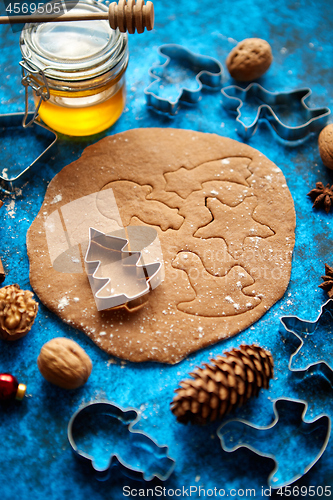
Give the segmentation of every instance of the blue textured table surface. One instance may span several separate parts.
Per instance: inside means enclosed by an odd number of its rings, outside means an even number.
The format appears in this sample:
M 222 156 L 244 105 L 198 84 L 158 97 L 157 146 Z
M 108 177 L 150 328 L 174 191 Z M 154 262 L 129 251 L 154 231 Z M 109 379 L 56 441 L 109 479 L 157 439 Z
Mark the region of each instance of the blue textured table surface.
M 261 127 L 249 143 L 268 157 L 283 170 L 295 203 L 297 218 L 296 241 L 290 285 L 284 297 L 252 327 L 231 339 L 190 356 L 178 365 L 136 364 L 112 360 L 83 334 L 67 326 L 41 305 L 33 330 L 22 340 L 11 344 L 0 342 L 0 372 L 12 373 L 28 386 L 26 398 L 20 403 L 0 406 L 0 495 L 3 500 L 21 499 L 122 499 L 125 485 L 152 497 L 148 490 L 159 482 L 145 484 L 116 475 L 107 482 L 99 483 L 74 459 L 67 440 L 67 424 L 73 412 L 84 402 L 106 398 L 124 407 L 133 406 L 141 410 L 141 419 L 136 427 L 148 433 L 160 444 L 168 444 L 170 454 L 177 462 L 175 471 L 164 486 L 171 491 L 183 487 L 222 488 L 235 498 L 247 497 L 243 490 L 254 488 L 258 499 L 262 497 L 262 487 L 267 487 L 267 476 L 275 464 L 244 449 L 233 453 L 223 452 L 216 433 L 219 423 L 197 428 L 178 424 L 168 408 L 178 382 L 199 364 L 243 342 L 255 342 L 272 351 L 275 361 L 275 378 L 268 389 L 234 415 L 266 426 L 273 418 L 273 400 L 280 397 L 304 399 L 309 403 L 308 418 L 325 413 L 333 417 L 333 389 L 326 379 L 315 375 L 306 379 L 288 370 L 288 362 L 295 345 L 283 338 L 279 330 L 280 316 L 293 313 L 304 319 L 314 320 L 327 296 L 318 286 L 325 262 L 332 263 L 332 213 L 314 212 L 306 195 L 318 180 L 332 183 L 332 174 L 322 165 L 315 136 L 298 148 L 287 147 L 276 142 L 267 128 Z M 148 69 L 158 60 L 157 46 L 167 43 L 179 43 L 193 51 L 217 58 L 224 66 L 227 55 L 236 42 L 248 37 L 259 37 L 270 41 L 275 59 L 268 73 L 259 81 L 270 91 L 284 91 L 306 86 L 312 89 L 311 105 L 333 107 L 333 50 L 332 46 L 333 6 L 326 0 L 285 0 L 269 2 L 265 0 L 201 2 L 197 0 L 181 0 L 170 2 L 155 1 L 156 26 L 152 32 L 130 37 L 130 64 L 127 74 L 128 99 L 126 109 L 119 121 L 107 133 L 83 139 L 60 136 L 48 162 L 41 161 L 34 166 L 26 184 L 12 193 L 0 195 L 5 205 L 1 210 L 0 229 L 0 254 L 7 273 L 5 284 L 19 283 L 22 288 L 29 288 L 29 266 L 25 243 L 27 230 L 39 211 L 49 180 L 67 164 L 79 157 L 85 147 L 103 137 L 137 127 L 173 127 L 215 133 L 238 140 L 234 118 L 223 111 L 220 93 L 205 92 L 198 105 L 183 107 L 173 119 L 148 111 L 143 91 L 149 82 Z M 91 357 L 94 367 L 88 383 L 79 390 L 67 392 L 45 382 L 37 369 L 36 359 L 43 344 L 57 335 L 75 339 Z M 0 30 L 0 90 L 1 113 L 24 111 L 23 90 L 20 81 L 18 34 L 3 25 Z M 300 486 L 333 486 L 333 436 L 322 458 L 306 475 L 294 484 Z M 321 498 L 321 489 L 316 489 L 316 495 L 308 494 L 302 498 Z M 225 85 L 232 83 L 225 69 Z M 327 356 L 332 355 L 332 343 L 327 349 Z M 272 498 L 282 498 L 273 492 Z M 12 148 L 13 158 L 18 151 Z

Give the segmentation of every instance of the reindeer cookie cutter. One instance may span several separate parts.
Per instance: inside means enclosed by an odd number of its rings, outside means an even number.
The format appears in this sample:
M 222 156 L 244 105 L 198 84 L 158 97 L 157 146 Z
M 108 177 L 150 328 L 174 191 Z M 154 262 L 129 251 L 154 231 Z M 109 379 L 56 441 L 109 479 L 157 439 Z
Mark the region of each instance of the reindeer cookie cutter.
M 133 479 L 141 479 L 149 481 L 155 478 L 166 481 L 174 470 L 175 462 L 168 454 L 168 447 L 159 445 L 146 433 L 133 429 L 140 418 L 139 412 L 134 408 L 130 407 L 125 409 L 109 401 L 91 402 L 76 411 L 71 418 L 68 425 L 68 439 L 75 456 L 81 461 L 89 465 L 95 474 L 96 480 L 105 481 L 110 477 L 112 468 L 117 467 L 125 475 Z M 92 441 L 99 440 L 98 432 L 102 423 L 108 429 L 115 433 L 115 425 L 120 427 L 118 433 L 122 437 L 124 430 L 128 430 L 128 438 L 118 440 L 118 447 L 116 451 L 116 435 L 110 443 L 102 448 L 104 456 L 106 449 L 110 445 L 108 461 L 101 466 L 97 462 L 98 456 L 93 456 L 83 449 L 91 444 L 93 448 L 95 443 L 85 442 L 85 438 L 92 428 Z

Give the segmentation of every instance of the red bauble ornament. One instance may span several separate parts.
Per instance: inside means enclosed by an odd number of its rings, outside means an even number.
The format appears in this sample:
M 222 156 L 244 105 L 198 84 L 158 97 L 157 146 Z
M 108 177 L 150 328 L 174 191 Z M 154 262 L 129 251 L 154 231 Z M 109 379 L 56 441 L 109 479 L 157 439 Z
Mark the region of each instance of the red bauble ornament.
M 22 400 L 25 394 L 26 386 L 23 384 L 19 384 L 17 379 L 13 375 L 5 373 L 6 374 L 0 374 L 0 400 L 4 401 L 5 400 L 10 400 L 15 399 Z

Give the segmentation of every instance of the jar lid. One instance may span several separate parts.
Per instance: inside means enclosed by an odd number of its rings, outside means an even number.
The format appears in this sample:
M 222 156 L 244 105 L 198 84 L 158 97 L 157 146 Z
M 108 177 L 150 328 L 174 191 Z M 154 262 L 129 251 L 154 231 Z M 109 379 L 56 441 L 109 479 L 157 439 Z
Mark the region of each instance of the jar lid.
M 111 29 L 108 21 L 104 20 L 57 22 L 26 24 L 21 34 L 20 45 L 22 54 L 25 60 L 32 63 L 44 72 L 47 77 L 56 80 L 77 81 L 90 79 L 103 74 L 114 68 L 118 68 L 119 64 L 124 58 L 124 52 L 126 56 L 125 66 L 127 62 L 127 35 Z M 108 8 L 101 3 L 93 0 L 81 0 L 77 2 L 66 2 L 67 9 L 74 13 L 108 12 Z

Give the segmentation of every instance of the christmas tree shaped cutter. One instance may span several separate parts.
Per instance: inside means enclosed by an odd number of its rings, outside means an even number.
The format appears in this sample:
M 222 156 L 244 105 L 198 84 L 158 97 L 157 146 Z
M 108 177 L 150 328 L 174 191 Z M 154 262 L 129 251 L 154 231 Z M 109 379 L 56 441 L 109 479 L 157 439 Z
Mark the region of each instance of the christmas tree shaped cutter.
M 106 234 L 93 228 L 89 228 L 89 242 L 87 251 L 85 257 L 85 266 L 89 281 L 98 310 L 102 310 L 114 308 L 136 302 L 141 297 L 149 292 L 160 284 L 162 280 L 162 262 L 144 263 L 141 251 L 131 251 L 129 239 Z M 144 229 L 142 235 L 143 240 L 147 237 Z M 139 246 L 145 248 L 144 240 Z
M 148 481 L 156 478 L 162 481 L 166 481 L 174 470 L 175 462 L 168 454 L 168 447 L 159 445 L 147 434 L 133 428 L 140 418 L 139 412 L 134 408 L 130 407 L 125 409 L 109 401 L 100 401 L 86 404 L 75 412 L 68 423 L 68 439 L 72 449 L 77 458 L 91 467 L 97 480 L 104 481 L 110 477 L 111 471 L 115 467 L 128 477 Z
M 244 447 L 263 457 L 273 459 L 276 465 L 268 478 L 268 485 L 272 488 L 277 489 L 291 484 L 307 473 L 310 469 L 321 457 L 327 446 L 331 431 L 331 422 L 328 415 L 321 415 L 314 420 L 305 419 L 308 406 L 304 400 L 295 400 L 288 398 L 280 398 L 273 403 L 273 409 L 275 416 L 274 422 L 267 426 L 257 426 L 252 423 L 242 419 L 233 419 L 221 425 L 217 432 L 223 451 L 232 452 Z

